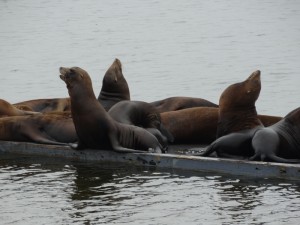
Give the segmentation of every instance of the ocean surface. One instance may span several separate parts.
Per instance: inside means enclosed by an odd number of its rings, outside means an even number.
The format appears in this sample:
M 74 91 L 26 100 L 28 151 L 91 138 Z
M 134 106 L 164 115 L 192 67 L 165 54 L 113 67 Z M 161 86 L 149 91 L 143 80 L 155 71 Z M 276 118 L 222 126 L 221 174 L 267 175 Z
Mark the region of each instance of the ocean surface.
M 93 81 L 96 97 L 101 89 L 103 75 L 116 57 L 123 63 L 123 73 L 128 82 L 133 100 L 153 101 L 173 96 L 199 97 L 218 103 L 219 96 L 228 85 L 245 80 L 252 72 L 258 69 L 262 72 L 262 89 L 256 105 L 260 114 L 283 116 L 299 106 L 300 100 L 300 25 L 300 0 L 273 1 L 269 0 L 229 1 L 214 0 L 210 1 L 188 0 L 184 1 L 164 0 L 139 1 L 135 0 L 120 1 L 112 0 L 51 0 L 0 0 L 0 76 L 1 98 L 13 103 L 31 99 L 67 97 L 68 93 L 64 83 L 59 78 L 59 66 L 78 66 L 88 71 Z M 252 179 L 245 177 L 228 177 L 218 174 L 184 173 L 180 171 L 167 171 L 114 164 L 81 164 L 50 159 L 0 155 L 0 224 L 227 224 L 300 224 L 300 188 L 298 182 L 282 180 Z

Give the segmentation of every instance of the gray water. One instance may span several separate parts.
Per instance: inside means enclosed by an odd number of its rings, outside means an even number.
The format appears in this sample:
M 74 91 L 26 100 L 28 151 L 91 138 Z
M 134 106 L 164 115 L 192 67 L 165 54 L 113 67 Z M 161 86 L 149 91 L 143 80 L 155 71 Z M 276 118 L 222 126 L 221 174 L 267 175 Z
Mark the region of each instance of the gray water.
M 259 113 L 282 116 L 299 106 L 300 36 L 300 1 L 263 1 L 259 0 L 239 1 L 206 1 L 192 0 L 182 1 L 166 0 L 140 1 L 88 0 L 84 1 L 68 0 L 41 1 L 37 0 L 0 0 L 0 62 L 1 98 L 13 103 L 29 99 L 63 97 L 68 96 L 64 83 L 58 78 L 60 66 L 79 66 L 88 71 L 92 78 L 95 94 L 99 93 L 103 75 L 115 58 L 119 58 L 123 64 L 123 71 L 130 87 L 132 99 L 137 100 L 152 101 L 172 96 L 190 96 L 204 98 L 217 103 L 220 94 L 230 84 L 242 81 L 259 68 L 262 72 L 262 90 L 256 105 Z M 182 174 L 177 171 L 153 171 L 148 168 L 133 168 L 122 165 L 78 165 L 71 162 L 49 162 L 44 159 L 24 159 L 19 157 L 0 155 L 0 224 L 123 224 L 285 224 L 297 224 L 299 220 L 300 203 L 299 184 L 287 181 L 254 180 L 237 177 L 226 177 L 216 174 Z

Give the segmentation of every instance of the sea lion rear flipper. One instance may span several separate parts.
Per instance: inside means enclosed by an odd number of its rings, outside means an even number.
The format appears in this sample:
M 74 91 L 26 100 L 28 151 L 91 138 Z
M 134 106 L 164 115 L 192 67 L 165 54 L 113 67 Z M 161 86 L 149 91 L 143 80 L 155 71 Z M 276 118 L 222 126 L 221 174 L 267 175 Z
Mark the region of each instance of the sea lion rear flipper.
M 109 135 L 109 137 L 113 150 L 117 152 L 128 153 L 145 153 L 145 151 L 139 150 L 130 149 L 125 147 L 121 146 L 119 142 L 114 135 Z
M 205 151 L 202 152 L 197 154 L 193 154 L 193 156 L 208 156 L 214 152 L 215 152 L 216 148 L 215 150 L 214 145 L 216 144 L 215 142 L 213 143 L 209 146 L 207 147 Z

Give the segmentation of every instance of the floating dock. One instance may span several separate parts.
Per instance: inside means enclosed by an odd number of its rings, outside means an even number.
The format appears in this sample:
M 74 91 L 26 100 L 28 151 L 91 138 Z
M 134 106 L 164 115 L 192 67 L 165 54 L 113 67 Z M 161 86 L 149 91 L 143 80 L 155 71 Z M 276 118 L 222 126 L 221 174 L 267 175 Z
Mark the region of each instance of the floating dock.
M 62 146 L 38 144 L 32 143 L 18 142 L 0 141 L 0 153 L 3 154 L 7 153 L 12 154 L 17 154 L 37 156 L 53 157 L 75 161 L 92 162 L 118 162 L 141 166 L 147 166 L 170 169 L 178 169 L 188 171 L 213 172 L 231 175 L 238 175 L 262 178 L 281 179 L 300 180 L 300 164 L 271 163 L 269 162 L 257 162 L 244 160 L 226 159 L 175 154 L 138 153 L 121 153 L 105 150 L 92 150 L 88 149 L 82 151 L 74 150 L 67 146 Z

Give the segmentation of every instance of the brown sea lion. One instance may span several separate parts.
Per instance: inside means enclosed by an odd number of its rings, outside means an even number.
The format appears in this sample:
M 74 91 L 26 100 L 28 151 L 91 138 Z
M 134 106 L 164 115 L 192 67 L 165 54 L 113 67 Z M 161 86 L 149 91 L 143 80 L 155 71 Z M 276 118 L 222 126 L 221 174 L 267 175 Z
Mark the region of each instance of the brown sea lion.
M 122 65 L 119 59 L 115 59 L 113 63 L 110 67 L 106 72 L 103 79 L 102 84 L 102 88 L 98 97 L 98 100 L 102 105 L 107 112 L 114 104 L 115 104 L 120 101 L 125 100 L 130 100 L 130 93 L 128 85 L 126 80 L 122 72 Z
M 0 99 L 0 117 L 13 116 L 29 115 L 36 114 L 36 112 L 32 112 L 19 109 L 13 105 L 12 105 L 8 102 L 2 99 Z
M 161 152 L 161 147 L 156 137 L 144 129 L 139 127 L 119 123 L 113 120 L 103 107 L 97 100 L 93 91 L 91 78 L 86 71 L 78 67 L 67 68 L 61 67 L 60 70 L 60 78 L 66 83 L 71 101 L 71 111 L 73 120 L 79 140 L 77 149 L 91 148 L 94 149 L 112 149 L 121 152 L 142 152 L 139 150 L 153 150 L 157 152 Z
M 149 103 L 155 106 L 160 113 L 164 112 L 173 111 L 189 108 L 196 107 L 213 107 L 217 108 L 219 106 L 207 100 L 201 98 L 185 97 L 172 97 Z
M 69 98 L 55 98 L 51 99 L 40 99 L 30 100 L 13 104 L 14 106 L 19 107 L 27 107 L 33 111 L 37 112 L 41 112 L 64 111 L 70 111 L 70 102 Z
M 50 113 L 38 114 L 26 116 L 22 116 L 6 117 L 0 118 L 0 140 L 9 141 L 32 142 L 45 144 L 66 145 L 66 143 L 72 143 L 77 141 L 77 137 L 75 129 L 70 113 L 62 113 Z
M 152 105 L 146 102 L 140 101 L 121 101 L 112 106 L 108 112 L 111 117 L 116 121 L 121 123 L 133 125 L 145 128 L 146 129 L 155 136 L 164 147 L 165 149 L 168 145 L 168 142 L 173 142 L 174 139 L 171 133 L 165 128 L 161 122 L 160 114 L 156 108 Z
M 174 144 L 209 144 L 216 139 L 217 129 L 219 117 L 219 109 L 211 107 L 196 107 L 175 111 L 165 112 L 160 114 L 162 123 L 167 130 L 173 135 L 174 139 Z M 278 116 L 262 115 L 258 115 L 259 118 L 265 126 L 269 126 L 274 124 L 283 118 Z
M 250 75 L 245 81 L 231 85 L 225 89 L 221 95 L 219 102 L 219 117 L 217 131 L 217 140 L 212 143 L 206 150 L 205 152 L 199 155 L 207 156 L 214 152 L 216 152 L 218 156 L 225 157 L 250 157 L 254 153 L 250 143 L 253 136 L 258 129 L 263 128 L 263 124 L 259 119 L 256 110 L 255 103 L 259 96 L 261 88 L 260 71 L 258 70 Z
M 250 75 L 245 81 L 239 83 L 233 84 L 226 88 L 221 95 L 219 101 L 219 117 L 217 133 L 217 138 L 236 131 L 251 129 L 256 127 L 263 126 L 259 118 L 258 119 L 255 103 L 259 96 L 261 88 L 260 72 L 261 71 L 257 70 Z

